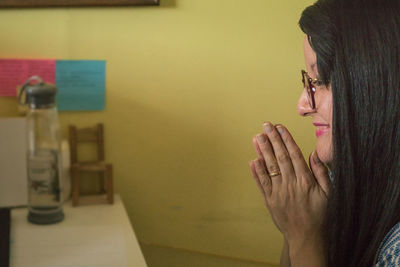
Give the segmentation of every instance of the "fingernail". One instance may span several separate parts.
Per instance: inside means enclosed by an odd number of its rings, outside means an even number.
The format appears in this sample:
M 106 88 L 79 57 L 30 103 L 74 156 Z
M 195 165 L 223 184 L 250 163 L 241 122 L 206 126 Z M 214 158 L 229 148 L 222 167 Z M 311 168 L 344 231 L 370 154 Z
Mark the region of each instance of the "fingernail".
M 267 133 L 271 133 L 272 131 L 272 125 L 270 123 L 266 122 L 267 123 L 263 123 L 265 124 L 263 125 L 265 130 Z
M 313 153 L 313 159 L 315 163 L 320 164 L 321 162 L 315 150 Z
M 283 127 L 281 125 L 277 125 L 276 127 L 277 131 L 281 134 L 283 134 Z
M 253 160 L 254 165 L 257 167 L 259 164 L 259 163 L 258 159 L 254 159 L 256 160 Z
M 261 144 L 265 143 L 265 136 L 262 134 L 258 134 L 257 136 L 257 140 L 259 144 Z

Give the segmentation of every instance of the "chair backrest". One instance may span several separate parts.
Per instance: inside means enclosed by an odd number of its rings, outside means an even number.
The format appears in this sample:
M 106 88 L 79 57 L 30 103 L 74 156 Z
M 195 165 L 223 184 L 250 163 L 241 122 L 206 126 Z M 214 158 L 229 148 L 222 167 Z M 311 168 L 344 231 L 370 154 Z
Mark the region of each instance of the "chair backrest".
M 72 164 L 78 162 L 78 143 L 95 143 L 97 147 L 97 161 L 104 161 L 105 157 L 104 156 L 104 141 L 103 128 L 103 124 L 99 123 L 94 127 L 83 128 L 77 129 L 76 126 L 72 125 L 69 126 L 69 140 L 70 144 L 71 162 Z

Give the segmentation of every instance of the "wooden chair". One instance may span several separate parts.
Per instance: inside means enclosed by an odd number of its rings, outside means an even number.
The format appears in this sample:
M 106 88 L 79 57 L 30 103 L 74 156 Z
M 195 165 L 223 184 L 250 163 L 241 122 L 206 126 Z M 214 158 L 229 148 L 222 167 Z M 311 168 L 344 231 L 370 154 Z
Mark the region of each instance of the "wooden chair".
M 103 192 L 100 193 L 106 196 L 106 202 L 112 204 L 114 195 L 113 192 L 113 186 L 112 165 L 104 162 L 105 159 L 104 154 L 104 145 L 103 124 L 97 124 L 95 127 L 78 129 L 73 125 L 69 125 L 69 137 L 71 157 L 71 166 L 72 188 L 72 202 L 73 206 L 79 205 L 80 190 L 79 189 L 79 177 L 81 172 L 100 172 L 101 185 Z M 94 161 L 88 161 L 78 162 L 78 143 L 95 143 L 97 146 L 97 159 Z

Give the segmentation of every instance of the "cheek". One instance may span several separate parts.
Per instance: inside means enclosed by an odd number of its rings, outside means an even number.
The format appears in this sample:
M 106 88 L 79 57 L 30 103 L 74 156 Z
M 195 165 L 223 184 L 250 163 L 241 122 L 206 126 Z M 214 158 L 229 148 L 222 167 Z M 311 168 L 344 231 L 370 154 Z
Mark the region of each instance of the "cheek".
M 327 123 L 332 127 L 332 95 L 331 91 L 327 91 L 329 92 L 325 92 L 325 93 L 322 98 L 323 98 L 323 100 L 321 104 L 320 114 L 326 122 Z
M 333 157 L 332 151 L 332 138 L 331 131 L 330 131 L 316 139 L 318 140 L 317 141 L 316 150 L 319 157 L 322 162 L 327 163 L 331 162 Z

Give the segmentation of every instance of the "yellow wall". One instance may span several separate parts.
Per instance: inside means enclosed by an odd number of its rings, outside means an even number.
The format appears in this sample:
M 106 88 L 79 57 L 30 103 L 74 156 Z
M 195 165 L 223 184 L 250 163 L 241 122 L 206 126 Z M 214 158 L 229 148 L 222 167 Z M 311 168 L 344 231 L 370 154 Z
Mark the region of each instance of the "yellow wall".
M 248 259 L 277 263 L 282 243 L 280 234 L 274 227 L 248 169 L 248 161 L 255 157 L 251 141 L 252 136 L 260 132 L 262 122 L 268 120 L 286 125 L 292 132 L 307 158 L 314 146 L 313 130 L 309 119 L 300 118 L 296 112 L 296 102 L 301 91 L 300 70 L 303 66 L 302 41 L 303 35 L 297 25 L 300 13 L 312 0 L 269 1 L 265 0 L 240 1 L 230 0 L 161 0 L 162 4 L 158 7 L 114 8 L 77 8 L 0 10 L 0 58 L 11 58 L 105 59 L 107 63 L 106 108 L 105 112 L 62 112 L 60 116 L 64 137 L 69 123 L 85 126 L 98 122 L 105 123 L 106 147 L 106 159 L 114 164 L 116 191 L 122 196 L 138 238 L 144 242 Z M 17 115 L 15 98 L 0 98 L 0 117 Z

